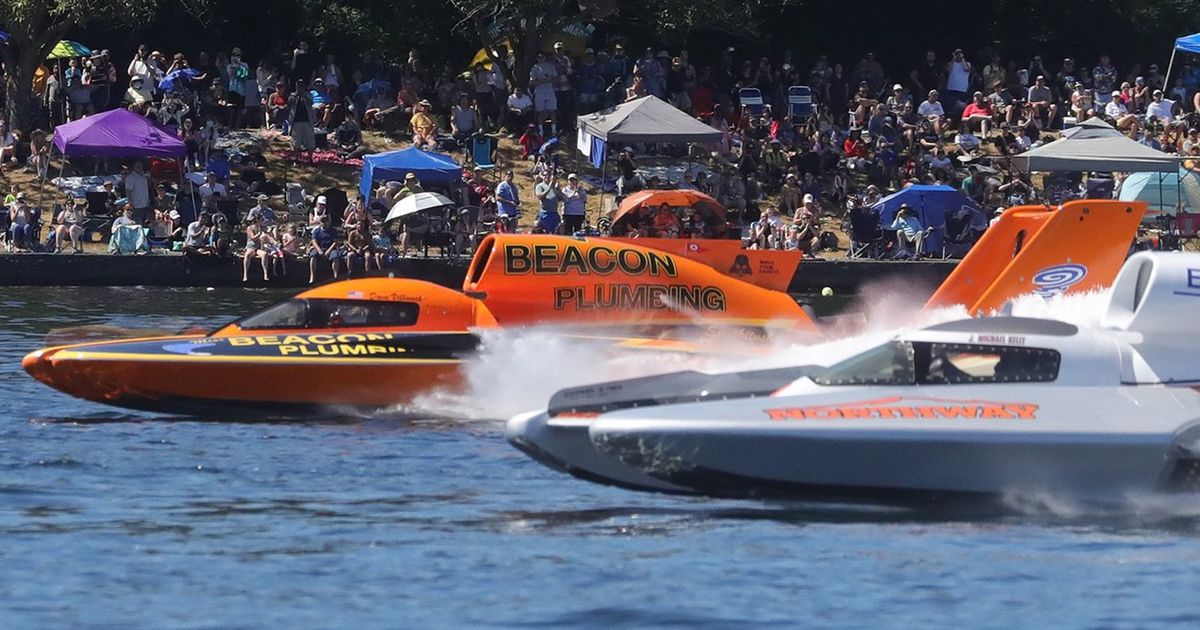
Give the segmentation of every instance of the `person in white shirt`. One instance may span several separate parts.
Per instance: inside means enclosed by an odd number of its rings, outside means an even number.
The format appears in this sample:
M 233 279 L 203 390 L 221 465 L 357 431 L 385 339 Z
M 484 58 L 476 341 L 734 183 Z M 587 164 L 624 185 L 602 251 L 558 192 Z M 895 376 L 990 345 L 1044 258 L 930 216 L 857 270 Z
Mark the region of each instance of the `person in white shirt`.
M 227 195 L 227 190 L 224 185 L 216 181 L 216 174 L 210 171 L 207 175 L 205 184 L 201 185 L 198 190 L 202 201 L 202 205 L 209 206 L 214 194 L 224 197 Z
M 151 211 L 150 180 L 144 173 L 141 161 L 133 163 L 132 171 L 125 174 L 124 183 L 126 195 L 128 202 L 134 209 L 135 219 L 140 222 L 144 222 L 148 220 Z
M 1139 122 L 1137 116 L 1129 112 L 1121 98 L 1121 92 L 1118 90 L 1112 92 L 1111 98 L 1105 106 L 1105 116 L 1113 121 L 1116 127 L 1122 131 L 1137 130 L 1139 127 Z
M 1162 90 L 1157 89 L 1153 92 L 1151 101 L 1147 107 L 1147 121 L 1156 119 L 1165 124 L 1173 122 L 1174 118 L 1173 111 L 1174 101 L 1164 99 Z
M 526 91 L 521 86 L 515 86 L 512 93 L 507 99 L 507 111 L 509 120 L 508 127 L 511 133 L 517 134 L 529 124 L 533 122 L 532 117 L 534 104 L 532 99 Z
M 939 94 L 937 90 L 930 90 L 928 94 L 928 98 L 918 106 L 918 115 L 931 121 L 934 127 L 935 132 L 941 135 L 943 128 L 943 122 L 945 118 L 945 112 L 942 105 L 939 100 Z

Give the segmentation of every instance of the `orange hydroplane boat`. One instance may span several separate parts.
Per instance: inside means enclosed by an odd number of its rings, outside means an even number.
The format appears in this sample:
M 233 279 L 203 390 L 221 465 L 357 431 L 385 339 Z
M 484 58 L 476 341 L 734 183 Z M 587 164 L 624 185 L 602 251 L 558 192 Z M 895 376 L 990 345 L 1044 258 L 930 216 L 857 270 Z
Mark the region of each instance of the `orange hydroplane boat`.
M 124 407 L 182 414 L 249 412 L 268 417 L 342 408 L 373 409 L 407 404 L 423 393 L 462 386 L 461 364 L 476 355 L 480 329 L 547 324 L 570 336 L 610 340 L 616 348 L 724 352 L 722 344 L 696 344 L 691 331 L 728 328 L 820 334 L 810 316 L 787 294 L 746 283 L 700 261 L 632 241 L 528 235 L 493 235 L 484 240 L 472 260 L 461 292 L 418 280 L 377 277 L 340 281 L 299 293 L 286 301 L 208 333 L 85 343 L 45 348 L 26 355 L 22 367 L 45 384 L 83 399 Z M 964 304 L 974 313 L 998 309 L 1007 299 L 1033 292 L 1050 295 L 1107 286 L 1115 275 L 1146 206 L 1113 201 L 1072 202 L 1058 209 L 1015 207 L 990 229 L 928 304 Z

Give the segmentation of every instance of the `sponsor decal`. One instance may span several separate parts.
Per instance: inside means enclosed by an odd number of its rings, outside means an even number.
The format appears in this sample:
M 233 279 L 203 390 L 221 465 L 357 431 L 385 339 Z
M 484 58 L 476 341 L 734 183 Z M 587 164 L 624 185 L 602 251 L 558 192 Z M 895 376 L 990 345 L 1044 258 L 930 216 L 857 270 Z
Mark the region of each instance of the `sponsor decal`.
M 561 245 L 543 244 L 535 245 L 505 244 L 504 249 L 504 270 L 506 275 L 562 275 L 573 273 L 584 275 L 607 275 L 619 273 L 631 276 L 677 277 L 677 263 L 673 257 L 665 253 L 621 247 L 615 248 L 600 245 L 584 248 L 571 244 Z
M 364 356 L 401 354 L 407 352 L 405 348 L 383 343 L 370 342 L 386 342 L 395 338 L 391 333 L 332 333 L 330 334 L 272 335 L 237 337 L 228 337 L 228 342 L 231 347 L 272 347 L 282 356 Z
M 953 400 L 930 398 L 913 398 L 893 397 L 875 400 L 800 407 L 768 408 L 763 410 L 770 420 L 888 419 L 940 419 L 963 420 L 980 419 L 1035 420 L 1039 408 L 1038 404 L 974 400 Z
M 1194 268 L 1188 268 L 1186 271 L 1187 275 L 1186 280 L 1187 290 L 1176 290 L 1172 292 L 1177 295 L 1192 297 L 1200 297 L 1200 269 Z
M 1035 287 L 1035 293 L 1045 298 L 1049 298 L 1063 293 L 1086 277 L 1089 271 L 1086 266 L 1074 263 L 1055 265 L 1044 268 L 1035 273 L 1032 280 Z
M 726 311 L 726 296 L 720 288 L 715 286 L 651 284 L 636 285 L 622 284 L 607 284 L 590 286 L 567 286 L 554 288 L 554 310 L 574 309 L 579 311 L 596 309 L 605 310 L 640 311 L 670 310 L 720 312 Z
M 748 256 L 744 254 L 738 254 L 735 258 L 733 263 L 729 270 L 728 275 L 735 277 L 741 277 L 752 276 L 754 272 L 750 264 Z
M 1026 345 L 1026 337 L 1018 335 L 988 334 L 971 335 L 970 343 L 987 344 L 1012 345 Z

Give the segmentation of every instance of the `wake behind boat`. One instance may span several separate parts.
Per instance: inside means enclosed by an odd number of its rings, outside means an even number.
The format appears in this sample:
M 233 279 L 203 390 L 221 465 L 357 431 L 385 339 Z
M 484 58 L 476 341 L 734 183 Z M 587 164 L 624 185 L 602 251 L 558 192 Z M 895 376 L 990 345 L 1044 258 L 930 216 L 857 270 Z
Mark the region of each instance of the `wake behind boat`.
M 829 367 L 804 369 L 779 390 L 763 395 L 771 380 L 748 379 L 755 385 L 709 393 L 670 388 L 675 376 L 637 383 L 635 389 L 657 392 L 666 404 L 647 398 L 613 397 L 602 411 L 595 400 L 578 393 L 574 417 L 588 416 L 584 429 L 595 452 L 609 458 L 610 481 L 626 486 L 650 478 L 648 488 L 726 496 L 782 496 L 813 500 L 913 503 L 1034 492 L 1103 500 L 1138 492 L 1200 489 L 1200 365 L 1196 341 L 1180 334 L 1181 323 L 1193 319 L 1200 296 L 1200 255 L 1141 253 L 1128 260 L 1117 281 L 1101 328 L 1089 331 L 1061 321 L 1006 317 L 954 321 L 906 334 Z M 593 391 L 625 392 L 623 383 L 594 386 Z

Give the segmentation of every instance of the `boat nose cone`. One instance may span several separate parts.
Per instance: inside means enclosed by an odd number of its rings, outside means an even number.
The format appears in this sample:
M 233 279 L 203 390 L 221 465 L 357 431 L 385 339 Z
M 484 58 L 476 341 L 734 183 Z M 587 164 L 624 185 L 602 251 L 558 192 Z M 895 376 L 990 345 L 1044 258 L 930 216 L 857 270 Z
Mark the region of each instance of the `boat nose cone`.
M 26 355 L 22 360 L 22 366 L 25 371 L 37 380 L 47 384 L 51 384 L 52 365 L 47 354 L 44 350 L 37 350 Z

